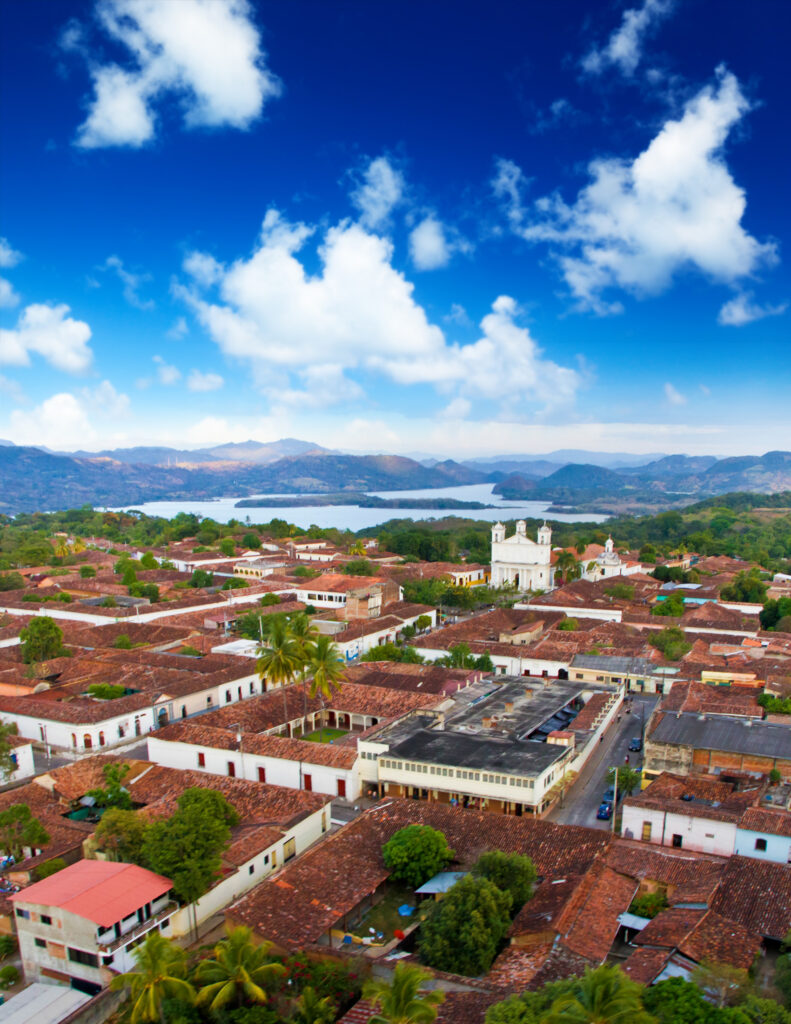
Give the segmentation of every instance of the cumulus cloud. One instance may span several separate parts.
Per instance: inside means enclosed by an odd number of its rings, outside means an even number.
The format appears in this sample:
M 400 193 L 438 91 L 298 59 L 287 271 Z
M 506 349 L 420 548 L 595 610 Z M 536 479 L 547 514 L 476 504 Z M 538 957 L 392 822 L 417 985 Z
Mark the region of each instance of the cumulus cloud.
M 209 286 L 221 280 L 225 269 L 214 257 L 207 253 L 192 250 L 185 258 L 182 265 L 184 270 L 201 285 Z
M 116 255 L 111 255 L 106 261 L 103 269 L 109 269 L 114 271 L 123 285 L 123 297 L 131 306 L 144 311 L 148 311 L 154 308 L 155 304 L 153 300 L 145 300 L 140 297 L 139 290 L 145 283 L 151 280 L 151 274 L 135 274 L 126 269 L 121 259 Z
M 673 9 L 673 0 L 644 0 L 642 7 L 629 9 L 624 12 L 620 26 L 613 32 L 604 46 L 600 48 L 593 48 L 582 60 L 582 66 L 585 71 L 592 74 L 602 73 L 607 67 L 615 66 L 626 76 L 633 75 L 641 61 L 644 41 L 646 37 Z
M 781 315 L 787 310 L 787 304 L 773 305 L 761 305 L 753 301 L 753 296 L 751 292 L 738 294 L 726 302 L 721 308 L 718 315 L 718 321 L 719 325 L 736 326 L 741 326 L 766 317 Z
M 21 253 L 13 249 L 6 238 L 0 238 L 0 267 L 5 268 L 10 268 L 18 264 L 23 257 Z
M 187 386 L 190 391 L 197 392 L 207 392 L 216 390 L 220 388 L 224 385 L 224 378 L 218 374 L 211 372 L 204 373 L 194 368 L 190 373 L 187 379 Z
M 77 144 L 85 149 L 113 146 L 141 147 L 156 135 L 156 104 L 169 95 L 179 98 L 186 128 L 227 126 L 244 129 L 259 117 L 266 101 L 280 93 L 280 81 L 268 70 L 249 0 L 180 0 L 171 3 L 160 0 L 99 0 L 96 10 L 99 23 L 108 36 L 128 51 L 131 67 L 122 67 L 116 64 L 96 64 L 92 69 L 94 92 L 85 122 L 78 129 Z M 73 51 L 74 25 L 63 46 Z
M 114 417 L 125 415 L 129 411 L 130 401 L 128 395 L 118 392 L 111 382 L 105 379 L 94 388 L 85 388 L 82 393 L 84 400 L 92 407 Z
M 410 257 L 417 270 L 431 270 L 446 266 L 455 252 L 468 252 L 472 249 L 470 243 L 459 235 L 457 231 L 448 228 L 433 213 L 429 213 L 411 230 L 409 237 L 409 247 Z
M 29 365 L 31 352 L 39 354 L 58 369 L 75 373 L 83 371 L 91 364 L 92 353 L 88 343 L 91 337 L 91 330 L 88 324 L 69 317 L 70 307 L 66 305 L 33 304 L 26 307 L 19 317 L 15 329 L 0 329 L 0 363 L 24 366 Z
M 236 261 L 218 282 L 219 300 L 212 300 L 194 288 L 177 289 L 226 356 L 249 361 L 260 387 L 276 401 L 330 402 L 357 396 L 360 388 L 346 376 L 351 370 L 372 370 L 403 384 L 429 383 L 446 392 L 468 392 L 495 399 L 506 396 L 547 403 L 570 400 L 581 382 L 578 372 L 545 359 L 528 329 L 516 323 L 519 312 L 515 300 L 501 295 L 481 322 L 482 336 L 470 346 L 448 343 L 441 328 L 431 323 L 413 295 L 413 285 L 393 266 L 391 241 L 365 231 L 359 224 L 343 222 L 327 230 L 318 247 L 321 272 L 309 276 L 297 255 L 314 229 L 285 221 L 277 211 L 271 209 L 265 217 L 259 244 L 249 259 Z M 292 375 L 298 379 L 298 386 L 288 384 Z
M 13 410 L 9 419 L 9 433 L 17 444 L 42 445 L 58 450 L 71 445 L 82 446 L 94 438 L 95 433 L 82 402 L 75 395 L 65 392 L 53 395 L 31 410 Z
M 379 157 L 371 161 L 363 173 L 356 187 L 350 195 L 350 199 L 360 212 L 360 222 L 364 227 L 374 229 L 385 223 L 392 210 L 402 199 L 405 188 L 404 176 L 390 162 L 386 157 Z
M 183 316 L 178 318 L 166 333 L 167 337 L 173 340 L 180 340 L 190 332 L 186 320 Z
M 680 392 L 668 381 L 664 386 L 664 390 L 666 399 L 671 405 L 678 406 L 685 405 L 687 400 L 685 396 Z
M 0 238 L 0 268 L 12 268 L 23 258 L 21 253 L 13 249 L 6 238 Z M 18 304 L 19 298 L 11 283 L 7 279 L 0 277 L 0 308 L 9 308 Z
M 157 377 L 160 383 L 166 386 L 170 386 L 178 382 L 181 377 L 181 373 L 176 366 L 167 364 L 165 360 L 159 355 L 154 355 L 153 360 L 157 365 Z
M 566 282 L 581 306 L 603 313 L 621 312 L 621 305 L 601 298 L 606 289 L 616 286 L 641 296 L 667 289 L 676 273 L 691 267 L 718 281 L 732 283 L 776 260 L 775 245 L 757 241 L 740 224 L 746 207 L 745 191 L 734 182 L 721 152 L 729 132 L 751 108 L 734 75 L 720 67 L 715 85 L 705 87 L 687 103 L 680 119 L 667 121 L 646 149 L 634 160 L 598 158 L 588 166 L 591 182 L 580 191 L 573 205 L 567 205 L 558 194 L 539 199 L 529 211 L 522 204 L 524 179 L 519 168 L 507 160 L 498 162 L 492 188 L 504 204 L 513 230 L 531 242 L 548 242 L 557 256 Z
M 20 297 L 11 284 L 7 279 L 0 277 L 0 308 L 10 308 L 17 305 L 20 301 Z

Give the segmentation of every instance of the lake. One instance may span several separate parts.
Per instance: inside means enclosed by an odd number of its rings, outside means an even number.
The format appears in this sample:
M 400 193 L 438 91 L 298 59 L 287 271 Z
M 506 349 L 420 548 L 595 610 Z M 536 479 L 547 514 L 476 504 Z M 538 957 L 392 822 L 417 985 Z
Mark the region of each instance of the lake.
M 274 518 L 283 519 L 304 529 L 312 525 L 327 528 L 349 529 L 356 532 L 395 518 L 410 518 L 416 520 L 443 518 L 449 515 L 493 522 L 499 519 L 540 518 L 550 506 L 549 502 L 536 501 L 512 502 L 492 493 L 494 484 L 482 484 L 418 490 L 370 491 L 368 493 L 384 498 L 452 498 L 463 501 L 475 501 L 496 506 L 492 509 L 447 511 L 434 509 L 373 509 L 350 506 L 286 507 L 234 508 L 241 496 L 203 500 L 156 501 L 139 504 L 133 507 L 149 515 L 170 518 L 182 512 L 208 517 L 224 524 L 233 517 L 243 522 L 265 523 Z M 593 514 L 552 514 L 551 519 L 564 522 L 604 522 L 608 516 Z M 268 497 L 296 497 L 288 494 L 261 496 L 263 501 Z M 124 511 L 117 508 L 111 511 Z

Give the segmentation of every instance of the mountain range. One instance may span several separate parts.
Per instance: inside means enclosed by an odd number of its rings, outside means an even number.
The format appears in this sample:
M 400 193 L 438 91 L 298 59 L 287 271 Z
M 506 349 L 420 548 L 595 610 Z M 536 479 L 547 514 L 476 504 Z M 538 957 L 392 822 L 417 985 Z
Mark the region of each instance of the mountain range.
M 290 438 L 267 443 L 249 441 L 193 450 L 147 447 L 66 453 L 0 443 L 0 514 L 60 509 L 89 504 L 100 507 L 128 507 L 154 500 L 180 500 L 263 494 L 316 494 L 437 488 L 489 482 L 495 484 L 495 492 L 510 500 L 539 500 L 603 511 L 682 505 L 698 498 L 740 490 L 767 494 L 791 489 L 791 452 L 775 451 L 763 455 L 718 459 L 713 456 L 662 455 L 639 464 L 639 457 L 617 452 L 602 457 L 583 451 L 557 452 L 544 456 L 515 456 L 459 462 L 429 460 L 423 462 L 397 455 L 347 455 L 310 442 Z M 563 460 L 566 454 L 586 461 Z

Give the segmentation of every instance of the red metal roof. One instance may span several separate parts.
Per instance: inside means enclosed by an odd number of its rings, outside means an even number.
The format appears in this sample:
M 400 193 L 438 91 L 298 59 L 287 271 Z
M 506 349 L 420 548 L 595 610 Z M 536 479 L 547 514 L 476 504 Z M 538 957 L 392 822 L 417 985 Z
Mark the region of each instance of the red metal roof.
M 11 901 L 60 908 L 105 927 L 115 924 L 149 902 L 167 893 L 172 886 L 171 880 L 135 865 L 92 860 L 82 860 L 63 869 L 50 877 L 26 887 L 10 897 Z

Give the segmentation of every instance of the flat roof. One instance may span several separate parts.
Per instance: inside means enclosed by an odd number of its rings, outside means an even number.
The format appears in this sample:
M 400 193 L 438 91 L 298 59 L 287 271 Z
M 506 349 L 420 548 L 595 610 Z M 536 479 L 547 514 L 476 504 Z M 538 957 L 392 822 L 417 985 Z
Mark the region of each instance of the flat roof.
M 517 739 L 532 733 L 591 688 L 590 684 L 585 684 L 520 676 L 506 678 L 506 682 L 487 678 L 453 694 L 453 706 L 446 716 L 446 728 L 453 730 L 461 730 L 467 733 L 489 733 L 491 728 L 483 724 L 484 718 L 497 719 L 496 732 Z
M 576 654 L 571 661 L 571 667 L 594 669 L 625 674 L 660 675 L 676 675 L 680 669 L 662 665 L 647 658 L 606 655 Z
M 721 716 L 710 717 L 692 713 L 671 714 L 666 712 L 648 738 L 650 742 L 654 742 L 762 756 L 791 760 L 791 727 L 779 724 Z
M 517 776 L 532 776 L 539 775 L 554 763 L 567 754 L 570 748 L 560 745 L 528 740 L 518 741 L 511 739 L 490 738 L 451 731 L 432 729 L 419 729 L 402 741 L 391 747 L 385 756 L 485 771 L 498 771 Z
M 107 928 L 120 921 L 149 902 L 167 893 L 172 887 L 171 880 L 141 867 L 131 864 L 83 859 L 63 869 L 50 877 L 29 886 L 10 896 L 10 901 L 59 908 Z
M 29 1024 L 34 1021 L 38 1024 L 58 1024 L 90 1000 L 91 996 L 66 986 L 36 982 L 23 989 L 0 1006 L 0 1023 L 5 1024 Z

